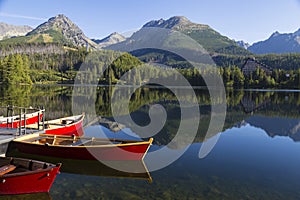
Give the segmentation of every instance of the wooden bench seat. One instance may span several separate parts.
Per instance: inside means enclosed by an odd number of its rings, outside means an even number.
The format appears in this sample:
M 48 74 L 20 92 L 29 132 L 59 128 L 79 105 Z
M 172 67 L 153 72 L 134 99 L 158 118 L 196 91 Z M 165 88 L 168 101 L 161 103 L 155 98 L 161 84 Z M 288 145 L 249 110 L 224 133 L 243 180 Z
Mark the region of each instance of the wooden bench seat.
M 94 139 L 90 139 L 88 140 L 80 140 L 76 142 L 71 144 L 70 146 L 78 146 L 83 145 L 89 142 L 92 142 L 93 140 Z

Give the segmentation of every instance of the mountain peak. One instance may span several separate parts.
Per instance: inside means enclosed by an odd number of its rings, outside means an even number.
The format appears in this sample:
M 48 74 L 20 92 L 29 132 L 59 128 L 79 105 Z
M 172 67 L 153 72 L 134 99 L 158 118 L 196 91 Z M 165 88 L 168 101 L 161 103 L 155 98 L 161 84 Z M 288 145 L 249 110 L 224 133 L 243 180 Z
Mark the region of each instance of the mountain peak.
M 50 18 L 48 21 L 38 26 L 34 31 L 37 32 L 41 33 L 46 30 L 51 29 L 49 28 L 56 30 L 61 31 L 68 28 L 71 28 L 77 31 L 82 33 L 82 32 L 79 27 L 72 22 L 69 18 L 62 14 L 59 14 L 55 16 Z
M 9 38 L 17 36 L 23 36 L 25 35 L 33 29 L 29 26 L 18 26 L 7 24 L 3 22 L 0 22 L 0 40 L 1 40 L 5 38 Z
M 280 35 L 281 34 L 277 31 L 275 32 L 271 35 L 271 39 L 273 37 L 276 37 Z
M 175 28 L 181 25 L 186 25 L 191 24 L 193 23 L 186 18 L 187 17 L 181 16 L 174 16 L 166 20 L 162 19 L 157 20 L 153 20 L 145 24 L 143 27 L 155 27 L 171 29 Z
M 170 23 L 178 24 L 187 23 L 191 23 L 190 19 L 189 21 L 185 16 L 176 16 L 169 18 L 167 21 Z
M 293 33 L 284 33 L 282 34 L 277 31 L 272 34 L 267 40 L 258 42 L 249 47 L 248 49 L 254 53 L 259 54 L 278 53 L 276 54 L 289 53 L 299 53 L 300 51 L 300 29 Z
M 250 44 L 242 40 L 238 41 L 235 42 L 241 47 L 245 49 L 248 49 L 250 46 Z
M 125 37 L 123 36 L 117 32 L 114 32 L 110 34 L 109 37 L 116 36 L 117 36 L 120 37 L 118 36 Z
M 63 14 L 59 14 L 54 17 L 52 18 L 68 18 Z
M 82 47 L 87 45 L 87 43 L 92 47 L 96 48 L 97 45 L 84 35 L 83 31 L 74 23 L 67 17 L 63 14 L 59 14 L 54 17 L 51 18 L 46 22 L 40 25 L 35 29 L 26 35 L 46 34 L 58 38 L 62 38 L 76 46 L 80 46 Z
M 295 34 L 293 35 L 300 36 L 300 29 L 299 29 L 293 33 Z
M 144 28 L 153 27 L 170 29 L 178 31 L 182 31 L 189 30 L 187 31 L 194 30 L 204 30 L 209 29 L 211 28 L 207 25 L 194 23 L 192 22 L 187 18 L 183 16 L 174 16 L 166 20 L 162 19 L 157 20 L 153 20 L 147 23 L 142 27 Z
M 166 20 L 163 19 L 153 20 L 145 24 L 140 30 L 136 32 L 129 38 L 124 42 L 106 47 L 113 50 L 123 50 L 129 47 L 134 49 L 136 45 L 141 45 L 152 46 L 155 41 L 159 45 L 162 38 L 168 38 L 172 33 L 172 31 L 156 31 L 149 28 L 158 28 L 169 29 L 180 32 L 188 36 L 196 42 L 201 45 L 210 53 L 215 53 L 248 55 L 250 52 L 238 46 L 235 41 L 232 40 L 227 37 L 222 35 L 207 25 L 195 23 L 183 16 L 174 16 Z M 168 41 L 166 45 L 170 45 L 174 48 L 179 48 L 188 46 L 190 45 L 184 44 L 180 44 L 176 41 L 174 37 L 170 37 L 173 42 Z
M 126 38 L 122 35 L 116 32 L 113 32 L 113 33 L 106 37 L 102 39 L 98 40 L 92 40 L 99 45 L 98 46 L 98 47 L 103 48 L 107 46 L 115 44 L 126 40 Z
M 63 14 L 59 14 L 49 19 L 48 22 L 57 23 L 62 22 L 67 23 L 71 25 L 75 24 L 68 18 L 68 17 Z

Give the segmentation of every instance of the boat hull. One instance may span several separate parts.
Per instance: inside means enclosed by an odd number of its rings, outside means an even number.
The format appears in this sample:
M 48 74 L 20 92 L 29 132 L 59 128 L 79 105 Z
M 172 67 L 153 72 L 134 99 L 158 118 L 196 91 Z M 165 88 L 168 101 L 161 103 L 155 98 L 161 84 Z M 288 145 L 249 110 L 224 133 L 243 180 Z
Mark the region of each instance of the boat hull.
M 99 147 L 88 147 L 90 146 L 84 147 L 85 146 L 77 147 L 59 146 L 43 145 L 39 145 L 27 143 L 24 143 L 16 141 L 12 141 L 9 145 L 8 149 L 23 153 L 30 154 L 34 154 L 43 156 L 58 157 L 71 159 L 88 160 L 142 160 L 149 148 L 151 143 L 146 143 L 117 147 L 119 146 Z
M 43 169 L 39 169 L 34 171 L 30 171 L 21 173 L 17 173 L 7 174 L 0 177 L 0 195 L 8 195 L 21 194 L 38 193 L 49 192 L 50 189 L 52 185 L 57 174 L 59 173 L 60 165 L 57 165 L 50 168 Z
M 78 136 L 82 136 L 84 133 L 82 126 L 82 122 L 77 123 L 79 124 L 75 124 L 71 126 L 58 128 L 56 129 L 45 129 L 45 134 L 54 135 L 60 135 L 71 136 L 73 135 Z

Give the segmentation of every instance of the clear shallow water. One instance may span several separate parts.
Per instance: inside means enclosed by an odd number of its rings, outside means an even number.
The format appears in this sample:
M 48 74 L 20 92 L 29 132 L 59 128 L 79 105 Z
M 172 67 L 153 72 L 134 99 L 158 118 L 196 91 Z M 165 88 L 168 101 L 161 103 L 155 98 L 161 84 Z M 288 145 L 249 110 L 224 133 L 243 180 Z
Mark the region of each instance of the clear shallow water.
M 300 160 L 299 156 L 300 148 L 300 143 L 295 143 L 291 139 L 282 137 L 270 138 L 262 129 L 254 127 L 249 124 L 239 128 L 233 128 L 222 133 L 221 137 L 213 151 L 204 159 L 198 159 L 198 152 L 202 143 L 193 143 L 181 158 L 168 167 L 158 171 L 150 173 L 153 180 L 152 184 L 145 180 L 138 180 L 127 178 L 112 178 L 89 176 L 84 176 L 73 174 L 66 174 L 62 173 L 57 179 L 51 190 L 51 196 L 55 199 L 73 198 L 77 199 L 186 199 L 299 199 L 300 195 L 299 187 L 300 171 Z
M 237 91 L 231 91 L 227 94 L 228 100 L 227 116 L 224 129 L 216 145 L 207 157 L 199 160 L 198 155 L 203 139 L 203 131 L 207 125 L 206 119 L 209 114 L 209 109 L 205 97 L 206 93 L 198 90 L 200 109 L 203 117 L 195 141 L 187 150 L 182 157 L 167 167 L 158 171 L 150 172 L 152 183 L 147 179 L 126 178 L 89 175 L 82 173 L 62 173 L 58 175 L 48 195 L 40 196 L 32 195 L 4 197 L 14 199 L 18 198 L 53 199 L 273 199 L 300 199 L 300 118 L 299 112 L 300 104 L 300 97 L 298 92 L 250 91 L 245 92 Z M 167 144 L 180 121 L 180 115 L 172 96 L 163 95 L 171 100 L 169 101 L 164 100 L 162 104 L 168 112 L 168 121 L 166 126 L 155 138 L 155 142 L 149 151 L 154 151 Z M 139 98 L 141 105 L 132 110 L 132 117 L 140 123 L 148 123 L 146 102 L 159 102 L 154 95 L 148 99 Z M 102 130 L 108 137 L 129 138 L 139 134 L 134 132 L 129 136 L 122 132 L 113 133 L 102 127 L 92 126 L 85 131 L 87 135 L 99 134 Z M 69 99 L 68 95 L 59 93 L 50 98 L 63 103 L 66 113 L 70 113 Z M 48 115 L 59 114 L 53 104 Z M 101 113 L 110 113 L 102 108 Z M 89 171 L 89 167 L 82 171 Z M 45 103 L 51 105 L 51 101 Z M 149 96 L 153 95 L 150 90 Z

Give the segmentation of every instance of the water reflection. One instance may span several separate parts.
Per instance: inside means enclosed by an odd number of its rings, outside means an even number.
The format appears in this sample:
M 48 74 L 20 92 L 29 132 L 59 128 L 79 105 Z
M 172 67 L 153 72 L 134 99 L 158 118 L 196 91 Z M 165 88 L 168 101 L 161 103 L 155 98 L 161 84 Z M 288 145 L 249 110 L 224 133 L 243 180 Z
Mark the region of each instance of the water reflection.
M 259 91 L 227 90 L 227 114 L 224 127 L 219 141 L 210 154 L 203 159 L 198 159 L 198 152 L 202 144 L 210 119 L 211 112 L 209 95 L 207 91 L 202 89 L 195 90 L 201 114 L 201 119 L 197 135 L 194 142 L 183 156 L 173 164 L 161 170 L 150 173 L 154 183 L 150 184 L 144 179 L 140 180 L 133 178 L 114 178 L 110 176 L 102 176 L 99 170 L 100 176 L 93 176 L 94 169 L 90 165 L 85 171 L 70 165 L 70 173 L 63 173 L 58 176 L 51 190 L 51 196 L 55 199 L 95 199 L 99 198 L 108 199 L 226 199 L 300 199 L 300 160 L 299 156 L 300 150 L 300 143 L 296 142 L 300 140 L 300 91 Z M 146 125 L 149 121 L 148 113 L 150 105 L 158 103 L 166 109 L 168 118 L 164 127 L 154 138 L 155 143 L 149 151 L 154 151 L 169 143 L 176 132 L 181 119 L 181 113 L 179 105 L 174 95 L 164 88 L 139 88 L 132 97 L 130 105 L 131 116 L 137 124 Z M 39 105 L 43 103 L 46 108 L 46 115 L 59 117 L 72 114 L 71 105 L 72 87 L 45 87 L 41 88 L 33 86 L 23 102 L 28 105 Z M 98 87 L 97 92 L 96 111 L 98 115 L 111 118 L 110 100 L 111 96 L 111 87 Z M 126 138 L 131 131 L 130 137 L 139 137 L 139 133 L 130 130 L 130 124 L 126 124 L 128 131 L 110 132 L 105 128 L 106 133 L 109 137 Z M 8 93 L 0 97 L 2 104 L 6 105 L 10 102 L 18 102 L 16 98 Z M 85 132 L 95 131 L 95 127 L 89 127 Z M 193 115 L 184 120 L 193 121 Z M 118 173 L 111 171 L 113 176 Z
M 39 200 L 52 200 L 52 198 L 50 194 L 48 193 L 38 193 L 34 194 L 30 194 L 14 195 L 4 195 L 0 196 L 0 199 L 11 200 L 30 200 L 34 199 Z
M 299 118 L 300 100 L 300 92 L 294 91 L 259 91 L 227 90 L 226 94 L 227 114 L 223 131 L 239 124 L 246 120 L 251 116 L 249 123 L 254 120 L 253 117 L 258 116 L 266 117 L 266 120 L 263 118 L 259 119 L 263 121 L 269 120 L 275 117 L 283 119 L 291 119 L 292 121 Z M 72 93 L 73 87 L 69 86 L 26 86 L 16 87 L 10 86 L 11 88 L 0 87 L 0 101 L 2 106 L 13 104 L 17 106 L 34 107 L 38 107 L 42 105 L 46 108 L 46 120 L 56 118 L 73 115 L 72 110 Z M 159 104 L 165 108 L 167 113 L 168 119 L 164 127 L 155 138 L 154 142 L 161 145 L 168 144 L 174 137 L 179 126 L 181 118 L 181 109 L 191 110 L 196 109 L 191 107 L 180 108 L 179 104 L 174 94 L 165 88 L 157 87 L 143 87 L 136 90 L 129 105 L 130 114 L 136 124 L 144 126 L 150 123 L 149 112 L 150 105 Z M 197 135 L 194 142 L 202 142 L 207 131 L 210 120 L 211 113 L 210 104 L 210 97 L 208 91 L 204 89 L 195 89 L 196 94 L 199 105 L 201 117 Z M 110 101 L 112 97 L 113 87 L 97 87 L 97 96 L 95 104 L 97 115 L 112 119 L 111 109 Z M 290 122 L 295 123 L 294 128 L 288 127 L 293 133 L 284 133 L 281 131 L 266 131 L 273 136 L 275 134 L 283 136 L 290 136 L 296 140 L 297 131 L 296 122 Z M 185 89 L 178 89 L 181 94 L 189 101 L 190 97 L 184 93 Z M 191 122 L 193 121 L 193 116 L 187 116 L 184 120 Z M 90 109 L 87 107 L 85 111 L 87 114 L 87 120 L 91 120 L 88 115 Z M 94 87 L 86 87 L 85 90 L 94 90 Z M 125 124 L 126 127 L 131 128 L 131 124 Z M 123 93 L 126 93 L 126 88 L 124 88 Z M 258 125 L 261 129 L 265 126 Z M 288 120 L 283 124 L 289 124 Z M 83 90 L 83 94 L 88 93 Z M 211 137 L 218 133 L 213 133 Z M 266 127 L 266 130 L 270 129 Z
M 75 174 L 89 176 L 98 176 L 116 178 L 120 178 L 137 179 L 146 180 L 151 183 L 152 182 L 152 178 L 146 165 L 143 160 L 115 161 L 106 161 L 105 164 L 99 161 L 95 160 L 77 160 L 61 158 L 52 157 L 35 155 L 31 154 L 27 154 L 15 151 L 15 150 L 10 148 L 8 152 L 6 152 L 6 156 L 27 158 L 31 159 L 40 160 L 51 163 L 62 163 L 60 170 L 60 172 L 65 173 Z M 108 166 L 118 167 L 125 170 L 124 171 L 120 171 Z M 131 172 L 125 172 L 129 170 Z
M 281 117 L 273 117 L 255 116 L 251 116 L 245 120 L 245 122 L 251 125 L 264 130 L 270 137 L 281 136 L 289 137 L 294 140 L 293 141 L 297 142 L 300 141 L 300 119 L 287 118 Z
M 63 174 L 58 177 L 57 183 L 53 188 L 51 195 L 57 199 L 87 199 L 96 198 L 100 194 L 102 198 L 107 199 L 220 199 L 224 199 L 228 200 L 237 199 L 299 199 L 300 195 L 298 189 L 300 185 L 299 181 L 300 175 L 299 167 L 300 161 L 298 154 L 300 151 L 300 145 L 293 142 L 287 138 L 280 138 L 270 139 L 263 130 L 249 125 L 247 125 L 226 130 L 221 136 L 220 140 L 209 156 L 204 159 L 199 159 L 197 153 L 201 147 L 201 143 L 194 143 L 182 157 L 174 163 L 166 168 L 152 173 L 153 183 L 149 184 L 133 179 L 115 179 L 109 178 L 84 176 L 72 174 Z M 153 146 L 153 151 L 158 147 Z
M 227 129 L 235 126 L 245 121 L 264 129 L 272 136 L 276 135 L 292 137 L 294 140 L 298 140 L 298 136 L 297 119 L 299 118 L 300 100 L 300 93 L 296 91 L 255 91 L 233 90 L 227 90 L 226 96 L 227 110 L 227 115 L 223 131 Z M 2 106 L 13 104 L 17 106 L 36 107 L 43 105 L 46 109 L 46 119 L 52 119 L 72 115 L 72 86 L 31 86 L 15 87 L 11 86 L 11 88 L 0 87 L 0 101 Z M 166 109 L 168 117 L 166 124 L 154 140 L 156 144 L 167 144 L 172 140 L 179 126 L 181 118 L 181 109 L 174 94 L 165 88 L 153 87 L 138 88 L 131 98 L 130 107 L 131 116 L 137 125 L 145 126 L 151 122 L 148 113 L 151 104 L 160 104 Z M 210 121 L 211 112 L 210 107 L 210 99 L 208 91 L 204 89 L 195 89 L 200 108 L 201 116 L 200 123 L 195 141 L 202 143 Z M 97 87 L 97 96 L 95 104 L 97 115 L 112 118 L 110 103 L 112 96 L 113 87 Z M 278 124 L 275 118 L 281 118 L 277 121 L 282 121 L 281 126 L 275 131 L 267 125 L 262 124 L 262 122 Z M 184 120 L 192 122 L 194 116 L 187 116 Z M 178 89 L 180 93 L 184 94 L 184 89 Z M 182 109 L 192 110 L 195 108 L 187 107 Z M 88 114 L 89 108 L 86 108 L 87 118 L 89 121 Z M 86 90 L 94 90 L 94 88 L 87 87 Z M 131 124 L 125 124 L 126 127 L 131 128 Z M 188 95 L 185 97 L 187 102 L 190 98 Z M 126 88 L 124 88 L 123 94 L 126 92 Z M 255 118 L 255 116 L 261 116 L 261 118 Z M 291 123 L 295 125 L 286 125 Z M 270 122 L 273 118 L 274 122 Z M 288 134 L 286 130 L 290 130 Z M 257 124 L 259 120 L 261 123 Z
M 241 104 L 245 113 L 252 113 L 258 110 L 266 107 L 268 103 L 270 103 L 271 102 L 270 97 L 269 95 L 258 95 L 257 93 L 253 93 L 255 94 L 249 92 L 244 95 L 243 96 L 241 100 Z

